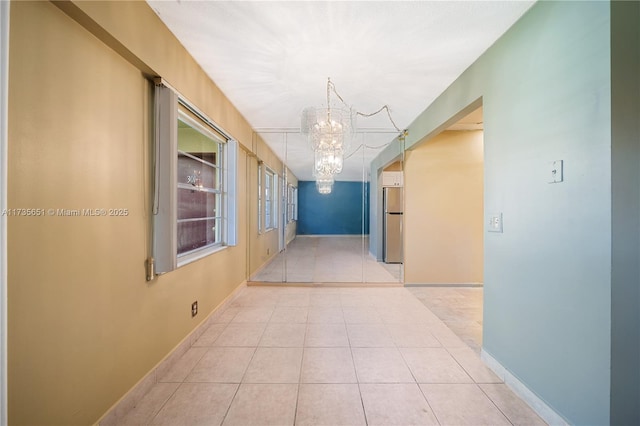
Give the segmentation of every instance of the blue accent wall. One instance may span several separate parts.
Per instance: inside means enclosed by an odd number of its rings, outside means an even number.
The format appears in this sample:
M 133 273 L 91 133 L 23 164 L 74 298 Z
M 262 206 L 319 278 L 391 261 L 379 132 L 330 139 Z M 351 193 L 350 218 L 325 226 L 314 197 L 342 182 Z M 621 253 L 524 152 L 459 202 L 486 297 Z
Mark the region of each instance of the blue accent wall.
M 369 234 L 369 184 L 360 182 L 345 182 L 335 181 L 331 194 L 319 195 L 314 181 L 300 181 L 298 185 L 298 214 L 297 235 L 359 235 L 363 233 L 363 219 L 364 221 L 364 234 Z M 363 210 L 363 189 L 365 193 L 365 205 Z

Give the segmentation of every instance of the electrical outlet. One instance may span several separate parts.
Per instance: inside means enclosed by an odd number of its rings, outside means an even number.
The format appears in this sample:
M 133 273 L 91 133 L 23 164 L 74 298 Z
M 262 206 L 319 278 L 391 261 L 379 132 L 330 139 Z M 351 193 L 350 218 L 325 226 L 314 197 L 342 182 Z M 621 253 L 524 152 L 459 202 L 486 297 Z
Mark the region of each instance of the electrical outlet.
M 191 304 L 191 313 L 192 317 L 195 317 L 197 315 L 198 311 L 198 303 L 199 302 L 195 301 Z

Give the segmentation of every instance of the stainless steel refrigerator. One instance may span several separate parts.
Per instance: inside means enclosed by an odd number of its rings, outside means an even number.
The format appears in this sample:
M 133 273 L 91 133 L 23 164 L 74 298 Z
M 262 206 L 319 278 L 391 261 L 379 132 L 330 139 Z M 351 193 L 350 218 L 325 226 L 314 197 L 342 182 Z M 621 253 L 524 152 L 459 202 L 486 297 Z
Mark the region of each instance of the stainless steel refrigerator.
M 383 192 L 384 210 L 384 259 L 385 263 L 403 263 L 403 210 L 403 188 L 399 187 L 386 187 Z

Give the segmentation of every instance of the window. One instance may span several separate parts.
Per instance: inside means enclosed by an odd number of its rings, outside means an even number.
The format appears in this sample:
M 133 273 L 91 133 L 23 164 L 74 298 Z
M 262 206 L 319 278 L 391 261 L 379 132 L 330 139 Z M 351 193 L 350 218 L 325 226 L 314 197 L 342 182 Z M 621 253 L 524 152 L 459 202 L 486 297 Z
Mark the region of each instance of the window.
M 288 222 L 291 222 L 297 220 L 297 188 L 292 185 L 288 185 L 287 204 L 287 218 Z
M 257 204 L 257 210 L 258 218 L 257 216 L 258 224 L 258 233 L 262 233 L 263 228 L 262 219 L 262 205 L 263 201 L 262 182 L 263 168 L 261 163 L 259 163 L 258 168 L 258 174 L 257 191 L 258 195 Z
M 236 244 L 236 211 L 235 188 L 236 143 L 204 115 L 173 91 L 162 85 L 156 85 L 155 114 L 155 187 L 153 212 L 154 216 L 154 255 L 157 273 L 169 272 L 182 265 L 210 254 L 226 246 Z
M 177 159 L 178 163 L 177 190 L 177 253 L 179 257 L 204 247 L 221 244 L 222 204 L 221 157 L 224 141 L 192 118 L 180 108 L 178 122 L 178 144 Z
M 265 230 L 269 230 L 277 227 L 277 185 L 275 173 L 269 169 L 266 169 L 264 179 L 264 206 Z

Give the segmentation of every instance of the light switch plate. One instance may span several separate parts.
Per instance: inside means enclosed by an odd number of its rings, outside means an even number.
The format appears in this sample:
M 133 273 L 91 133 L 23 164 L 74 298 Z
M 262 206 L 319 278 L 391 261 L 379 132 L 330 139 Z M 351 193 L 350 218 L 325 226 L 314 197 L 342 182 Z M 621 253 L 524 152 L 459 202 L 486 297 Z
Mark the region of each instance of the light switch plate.
M 503 224 L 502 213 L 490 213 L 489 216 L 488 226 L 488 230 L 489 232 L 493 232 L 502 233 L 503 231 Z
M 549 178 L 548 183 L 558 183 L 563 181 L 563 160 L 557 160 L 550 163 L 549 174 Z

